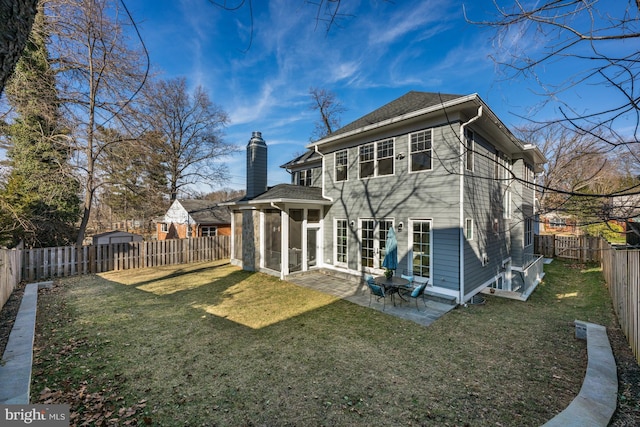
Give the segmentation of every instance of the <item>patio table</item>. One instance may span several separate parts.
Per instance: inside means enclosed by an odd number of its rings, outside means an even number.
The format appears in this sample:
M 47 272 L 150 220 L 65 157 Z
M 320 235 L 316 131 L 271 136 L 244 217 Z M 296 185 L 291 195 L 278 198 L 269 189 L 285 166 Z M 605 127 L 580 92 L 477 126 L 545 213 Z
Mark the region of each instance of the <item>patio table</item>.
M 409 284 L 409 280 L 399 277 L 393 276 L 389 278 L 385 276 L 378 276 L 374 278 L 374 283 L 380 286 L 384 287 L 385 291 L 389 293 L 392 297 L 393 302 L 393 294 L 397 293 L 402 300 L 406 302 L 407 300 L 403 298 L 402 294 L 399 291 L 403 289 L 409 290 L 413 288 Z M 395 300 L 394 303 L 395 306 Z

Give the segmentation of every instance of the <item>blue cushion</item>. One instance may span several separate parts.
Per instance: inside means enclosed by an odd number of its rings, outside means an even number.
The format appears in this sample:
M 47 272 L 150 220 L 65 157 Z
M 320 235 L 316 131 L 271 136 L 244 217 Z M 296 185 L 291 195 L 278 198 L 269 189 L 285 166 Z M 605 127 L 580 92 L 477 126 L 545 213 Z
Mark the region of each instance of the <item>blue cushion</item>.
M 416 298 L 420 296 L 426 286 L 426 284 L 422 284 L 414 289 L 411 294 L 411 298 L 412 297 Z
M 381 296 L 379 297 L 384 297 L 384 293 L 383 288 L 375 284 L 369 283 L 369 287 L 370 287 L 374 295 Z
M 409 284 L 412 284 L 413 280 L 413 276 L 407 275 L 402 274 L 401 277 L 401 278 L 405 279 L 409 281 Z

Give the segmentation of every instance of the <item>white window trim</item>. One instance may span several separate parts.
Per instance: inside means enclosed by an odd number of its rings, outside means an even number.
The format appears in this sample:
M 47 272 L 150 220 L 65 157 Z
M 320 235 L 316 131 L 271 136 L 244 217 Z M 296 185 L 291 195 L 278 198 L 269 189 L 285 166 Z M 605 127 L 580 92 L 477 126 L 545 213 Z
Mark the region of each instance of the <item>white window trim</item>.
M 345 182 L 349 181 L 349 150 L 347 149 L 343 149 L 345 150 L 340 150 L 334 153 L 334 182 Z M 337 169 L 338 166 L 337 161 L 337 155 L 342 153 L 346 153 L 346 166 L 345 164 L 346 172 L 346 179 L 342 180 L 338 180 L 337 178 L 338 174 Z
M 407 169 L 409 173 L 422 173 L 426 172 L 433 171 L 433 154 L 434 148 L 433 150 L 434 140 L 434 128 L 429 128 L 427 129 L 423 129 L 418 131 L 412 132 L 408 134 L 408 148 L 407 150 L 408 154 L 407 159 L 408 157 L 408 162 Z M 426 169 L 418 170 L 413 171 L 411 166 L 412 162 L 411 154 L 412 155 L 411 139 L 412 135 L 422 132 L 431 132 L 431 148 L 425 151 L 431 151 L 431 163 L 430 168 Z
M 465 238 L 469 241 L 473 241 L 474 239 L 474 220 L 471 218 L 466 218 L 465 221 Z
M 394 137 L 374 141 L 359 145 L 357 154 L 358 158 L 358 179 L 362 180 L 364 179 L 381 178 L 393 176 L 396 174 L 395 160 L 396 146 L 396 141 Z M 378 174 L 378 164 L 380 159 L 378 156 L 378 144 L 387 141 L 391 141 L 393 148 L 393 155 L 389 158 L 391 158 L 392 162 L 393 173 L 389 174 L 381 175 Z M 360 152 L 360 148 L 367 145 L 373 145 L 373 175 L 365 177 L 361 177 L 361 165 Z
M 164 233 L 168 233 L 168 231 L 169 227 L 167 223 L 161 223 L 161 232 Z
M 474 172 L 475 162 L 475 135 L 474 131 L 469 129 L 465 128 L 465 141 L 464 145 L 465 149 L 465 170 L 470 172 Z
M 524 246 L 525 248 L 533 245 L 534 243 L 534 222 L 533 218 L 527 217 L 529 218 L 525 218 L 524 237 Z
M 506 189 L 503 198 L 503 219 L 511 219 L 512 217 L 512 196 L 511 191 L 508 189 Z
M 415 222 L 430 222 L 430 240 L 429 245 L 430 249 L 429 258 L 430 263 L 429 267 L 430 275 L 429 279 L 418 276 L 414 276 L 414 282 L 419 283 L 427 283 L 432 284 L 434 275 L 433 266 L 433 219 L 425 218 L 409 218 L 407 231 L 408 235 L 408 245 L 407 268 L 413 276 L 413 226 Z
M 380 218 L 375 218 L 368 217 L 364 218 L 358 218 L 358 239 L 359 243 L 358 262 L 358 269 L 373 274 L 380 274 L 384 269 L 382 266 L 382 262 L 380 259 L 380 222 L 384 221 L 391 222 L 391 225 L 397 233 L 395 229 L 395 218 L 390 217 Z M 362 232 L 363 228 L 362 225 L 363 221 L 374 221 L 373 236 L 373 267 L 363 266 L 362 261 L 362 247 L 363 239 Z
M 312 181 L 313 177 L 312 169 L 303 169 L 298 172 L 298 180 L 297 185 L 301 186 L 305 186 L 308 187 L 312 185 Z
M 349 262 L 349 223 L 348 219 L 344 218 L 334 218 L 333 237 L 334 241 L 333 248 L 333 253 L 334 265 L 341 267 L 347 267 Z M 347 233 L 346 238 L 347 238 L 346 249 L 346 262 L 338 261 L 338 247 L 337 243 L 338 239 L 338 234 L 337 236 L 338 229 L 337 227 L 338 221 L 344 221 L 346 224 Z

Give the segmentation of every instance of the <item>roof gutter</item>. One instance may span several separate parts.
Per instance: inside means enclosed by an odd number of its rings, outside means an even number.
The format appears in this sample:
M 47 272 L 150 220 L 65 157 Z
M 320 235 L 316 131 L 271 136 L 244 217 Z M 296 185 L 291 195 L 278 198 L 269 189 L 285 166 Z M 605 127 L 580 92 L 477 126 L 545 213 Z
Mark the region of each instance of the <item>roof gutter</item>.
M 463 104 L 470 101 L 478 99 L 478 95 L 474 93 L 432 106 L 419 110 L 414 111 L 409 113 L 355 129 L 351 131 L 322 139 L 314 143 L 307 146 L 307 148 L 315 147 L 333 142 L 355 135 L 378 128 L 384 127 L 396 123 L 426 114 L 453 107 L 459 104 Z
M 460 286 L 459 304 L 464 304 L 464 291 L 465 287 L 464 274 L 464 239 L 465 241 L 464 230 L 465 221 L 464 214 L 464 197 L 465 155 L 465 128 L 483 116 L 483 107 L 481 103 L 478 107 L 477 114 L 466 122 L 461 124 L 460 129 L 460 143 L 461 153 L 459 163 L 460 172 L 459 181 L 459 235 L 459 258 L 460 262 L 459 266 Z

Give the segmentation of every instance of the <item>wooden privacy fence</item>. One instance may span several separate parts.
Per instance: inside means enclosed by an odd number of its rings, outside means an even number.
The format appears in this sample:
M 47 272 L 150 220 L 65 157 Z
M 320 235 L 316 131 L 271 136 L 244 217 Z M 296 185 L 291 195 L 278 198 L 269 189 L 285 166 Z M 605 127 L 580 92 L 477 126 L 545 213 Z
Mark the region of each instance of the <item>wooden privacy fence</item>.
M 4 305 L 9 298 L 12 292 L 21 280 L 20 261 L 20 251 L 18 250 L 0 249 L 0 308 Z
M 573 259 L 582 262 L 599 262 L 601 259 L 600 237 L 586 236 L 560 235 L 536 235 L 534 239 L 535 249 L 534 253 L 541 254 L 547 258 L 556 258 Z
M 22 279 L 29 281 L 37 281 L 51 278 L 93 273 L 197 262 L 230 258 L 230 236 L 212 236 L 195 238 L 158 241 L 118 243 L 77 247 L 73 246 L 63 247 L 28 249 L 21 250 L 22 255 L 21 262 Z
M 601 243 L 603 249 L 602 266 L 603 274 L 611 295 L 613 305 L 621 327 L 626 336 L 638 363 L 640 363 L 640 250 L 616 249 L 603 239 Z

